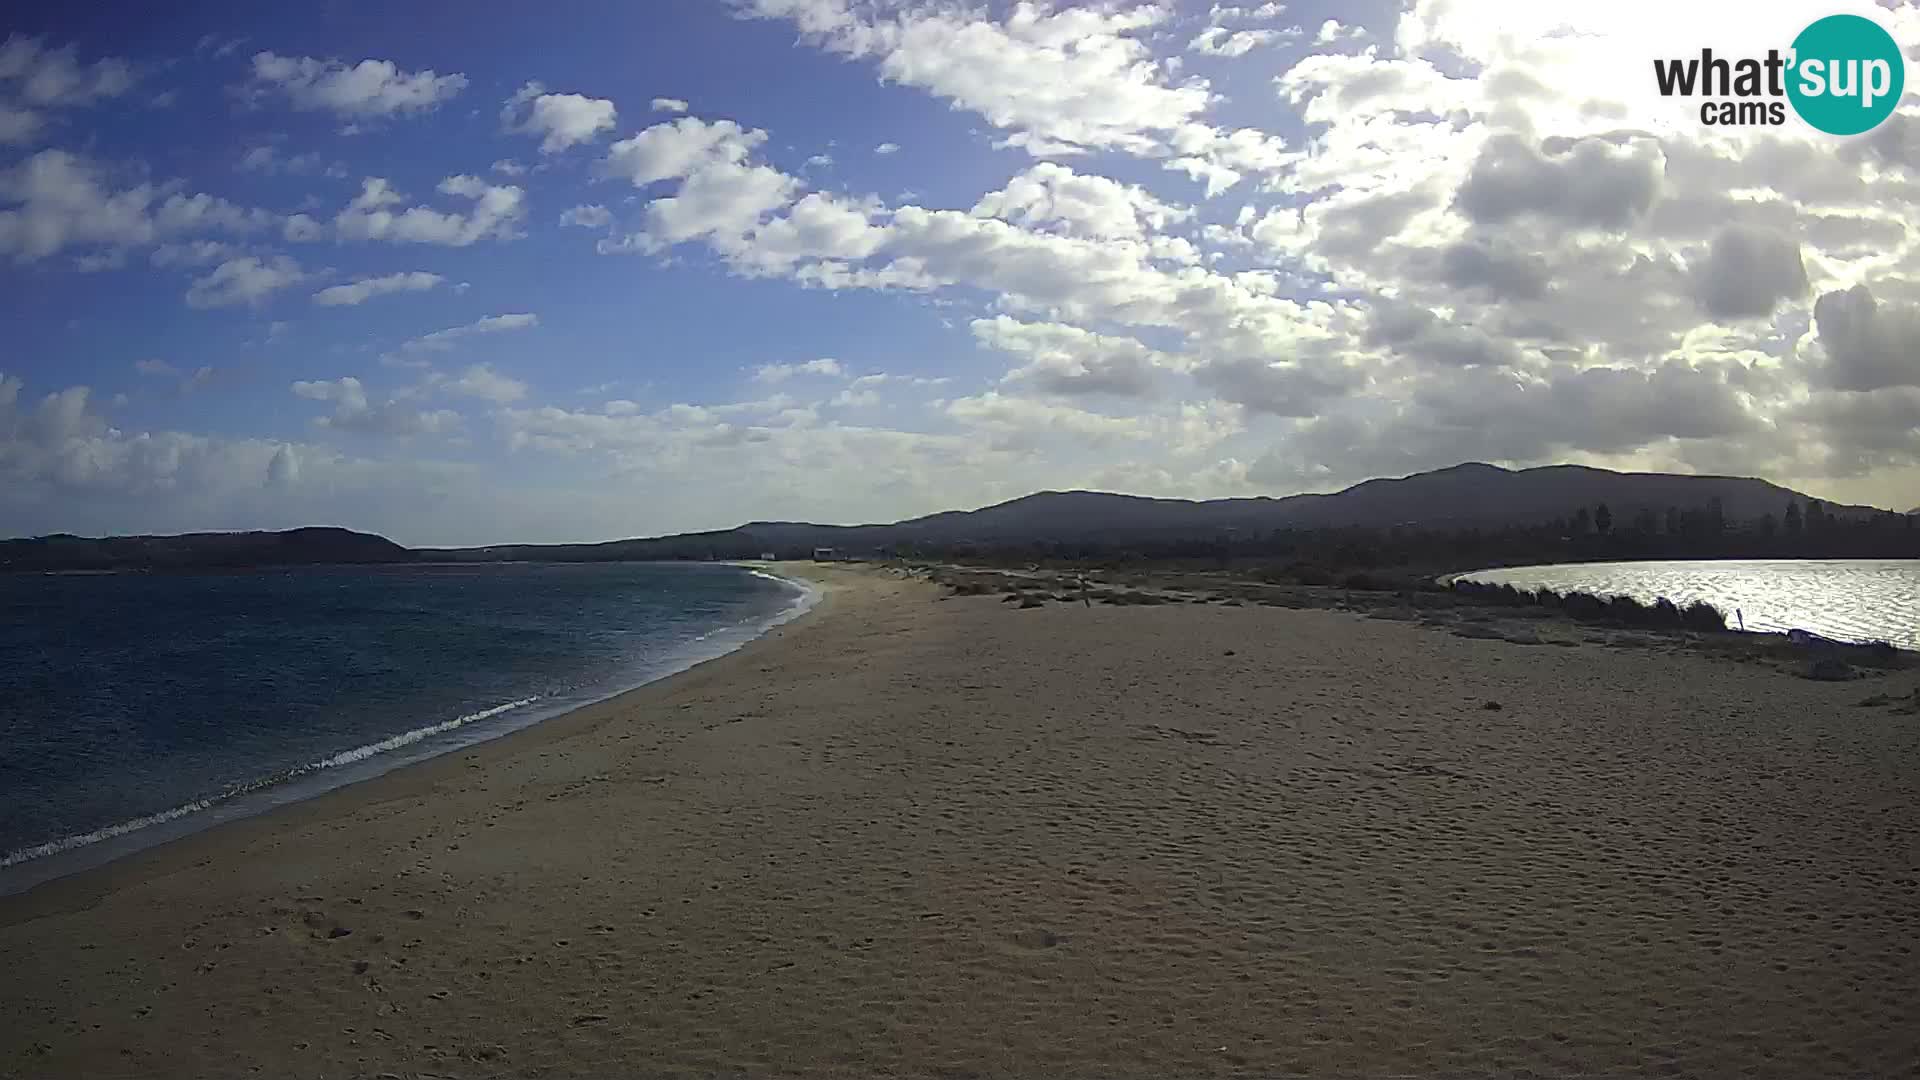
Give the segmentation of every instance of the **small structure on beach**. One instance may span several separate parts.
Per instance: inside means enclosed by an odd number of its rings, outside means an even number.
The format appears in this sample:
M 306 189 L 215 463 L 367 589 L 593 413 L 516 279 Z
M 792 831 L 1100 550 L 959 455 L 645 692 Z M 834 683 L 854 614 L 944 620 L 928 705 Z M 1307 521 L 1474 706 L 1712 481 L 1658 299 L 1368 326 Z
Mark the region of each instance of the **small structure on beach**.
M 813 560 L 818 562 L 831 561 L 836 561 L 838 557 L 835 548 L 829 547 L 817 547 L 813 549 Z
M 760 555 L 760 560 L 768 562 L 776 561 L 777 558 L 776 553 L 769 551 L 763 551 Z

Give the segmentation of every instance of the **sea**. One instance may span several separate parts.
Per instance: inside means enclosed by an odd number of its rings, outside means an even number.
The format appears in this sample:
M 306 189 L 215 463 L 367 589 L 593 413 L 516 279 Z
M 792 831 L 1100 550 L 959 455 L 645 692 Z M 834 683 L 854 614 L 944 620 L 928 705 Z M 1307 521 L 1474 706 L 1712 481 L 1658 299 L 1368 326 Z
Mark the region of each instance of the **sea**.
M 1531 590 L 1582 591 L 1601 596 L 1624 595 L 1648 604 L 1662 596 L 1682 606 L 1701 599 L 1724 611 L 1732 628 L 1766 632 L 1784 632 L 1799 629 L 1842 641 L 1886 641 L 1903 648 L 1920 649 L 1920 560 L 1680 560 L 1547 565 L 1477 571 L 1458 578 Z
M 722 655 L 807 609 L 816 597 L 810 587 L 749 568 L 711 563 L 506 564 L 280 568 L 234 572 L 0 575 L 0 895 L 233 818 L 248 815 L 518 729 Z

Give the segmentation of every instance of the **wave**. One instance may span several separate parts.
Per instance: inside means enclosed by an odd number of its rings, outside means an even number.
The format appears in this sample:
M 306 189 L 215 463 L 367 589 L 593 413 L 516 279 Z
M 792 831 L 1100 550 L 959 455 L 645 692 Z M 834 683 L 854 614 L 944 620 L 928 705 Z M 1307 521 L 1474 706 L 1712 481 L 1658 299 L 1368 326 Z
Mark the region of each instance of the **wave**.
M 539 698 L 531 697 L 497 705 L 472 713 L 405 732 L 279 772 L 270 776 L 236 784 L 216 795 L 192 801 L 166 810 L 88 832 L 54 839 L 0 856 L 0 870 L 32 860 L 92 845 L 204 811 L 249 794 L 325 770 L 363 761 L 375 755 L 416 743 L 428 738 L 534 703 Z

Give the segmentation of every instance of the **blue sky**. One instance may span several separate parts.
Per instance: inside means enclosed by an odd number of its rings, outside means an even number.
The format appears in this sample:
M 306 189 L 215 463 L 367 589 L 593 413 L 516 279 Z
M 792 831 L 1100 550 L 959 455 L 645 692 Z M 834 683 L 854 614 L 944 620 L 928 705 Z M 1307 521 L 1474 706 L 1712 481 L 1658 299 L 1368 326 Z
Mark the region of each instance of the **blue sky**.
M 415 543 L 598 539 L 727 526 L 751 519 L 884 520 L 1070 486 L 1192 497 L 1320 490 L 1470 459 L 1760 474 L 1825 496 L 1904 507 L 1920 501 L 1920 312 L 1910 232 L 1920 137 L 1910 104 L 1871 134 L 1840 141 L 1802 126 L 1717 132 L 1640 86 L 1649 5 L 1522 4 L 973 4 L 911 0 L 661 0 L 657 3 L 441 8 L 350 3 L 12 10 L 0 51 L 0 274 L 11 330 L 0 359 L 0 535 L 347 524 Z M 1825 7 L 1705 4 L 1660 47 L 1786 36 Z M 1866 7 L 1906 45 L 1920 41 L 1911 7 Z

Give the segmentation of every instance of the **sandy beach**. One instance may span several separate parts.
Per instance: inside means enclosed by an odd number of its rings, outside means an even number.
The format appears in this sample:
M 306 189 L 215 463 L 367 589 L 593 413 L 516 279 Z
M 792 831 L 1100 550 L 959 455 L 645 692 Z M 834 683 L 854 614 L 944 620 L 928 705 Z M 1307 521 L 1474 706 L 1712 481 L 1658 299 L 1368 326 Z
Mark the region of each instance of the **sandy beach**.
M 1464 1073 L 1920 1076 L 1920 718 L 1858 703 L 1873 693 L 1912 693 L 1920 672 L 1842 684 L 1661 651 L 1474 640 L 1340 612 L 1200 604 L 1028 608 L 860 569 L 807 569 L 827 590 L 817 611 L 725 658 L 561 719 L 247 821 L 232 823 L 0 902 L 0 1075 L 12 1077 L 1084 1076 Z

